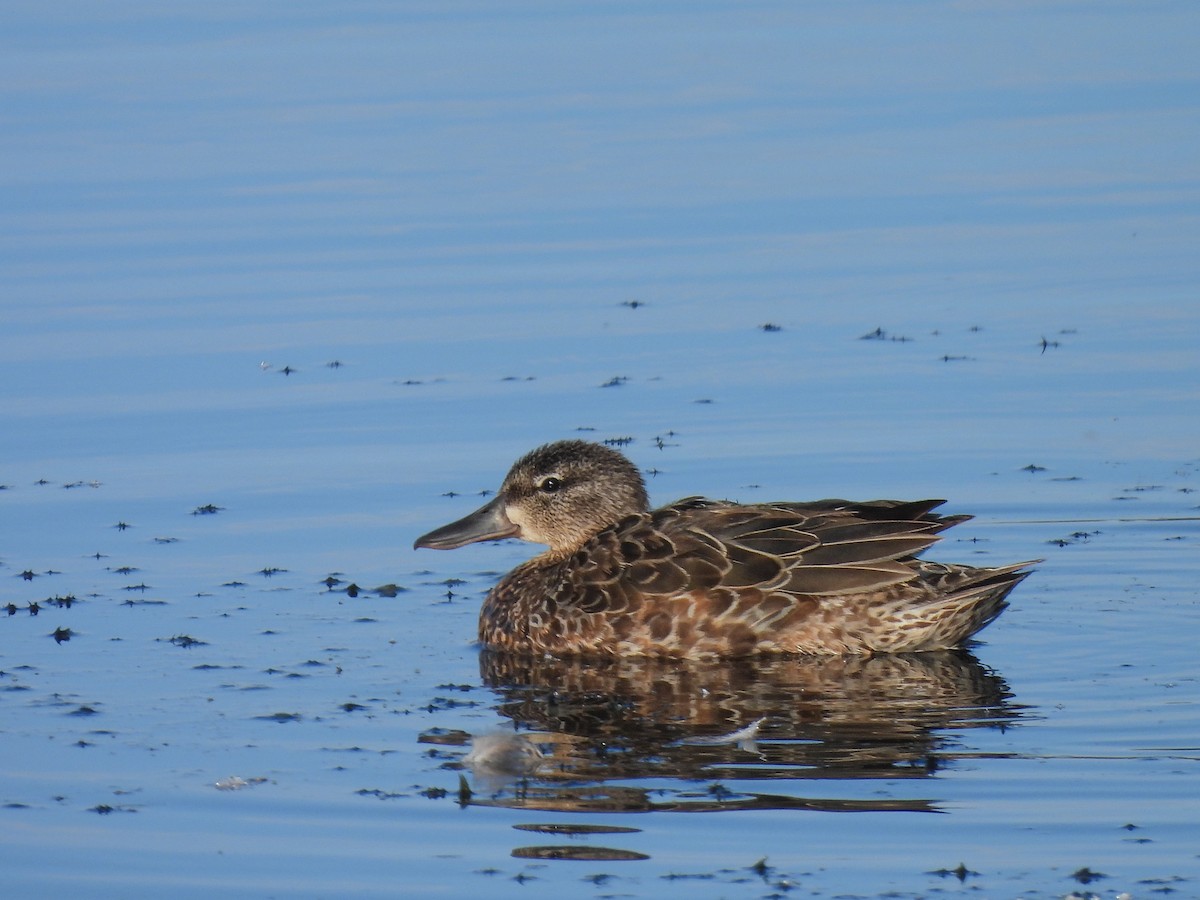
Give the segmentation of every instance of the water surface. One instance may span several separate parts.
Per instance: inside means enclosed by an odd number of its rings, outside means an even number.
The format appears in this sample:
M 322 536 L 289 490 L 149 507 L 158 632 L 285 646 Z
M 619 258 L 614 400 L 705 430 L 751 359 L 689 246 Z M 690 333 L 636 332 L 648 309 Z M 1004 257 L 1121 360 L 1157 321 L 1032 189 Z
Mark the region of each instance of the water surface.
M 1195 664 L 1200 417 L 1197 184 L 1197 12 L 1188 4 L 1003 7 L 951 4 L 557 6 L 553 4 L 290 4 L 286 13 L 242 4 L 11 4 L 4 14 L 0 378 L 0 794 L 5 832 L 0 858 L 12 896 L 463 896 L 838 896 L 1195 894 L 1200 703 Z M 744 500 L 939 496 L 978 518 L 949 532 L 932 557 L 989 565 L 1045 556 L 1005 613 L 967 652 L 875 660 L 593 667 L 492 658 L 472 644 L 480 597 L 532 549 L 511 543 L 414 553 L 414 537 L 477 506 L 517 455 L 548 439 L 618 440 L 647 475 L 656 503 L 698 493 Z M 499 772 L 464 764 L 470 735 L 522 735 Z M 720 740 L 759 722 L 754 740 Z

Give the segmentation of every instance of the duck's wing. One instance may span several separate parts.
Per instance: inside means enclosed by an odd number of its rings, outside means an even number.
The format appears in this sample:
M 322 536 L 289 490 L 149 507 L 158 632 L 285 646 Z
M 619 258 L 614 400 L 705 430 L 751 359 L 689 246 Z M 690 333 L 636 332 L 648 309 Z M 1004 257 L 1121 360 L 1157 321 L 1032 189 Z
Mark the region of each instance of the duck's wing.
M 912 558 L 937 540 L 937 533 L 967 517 L 942 517 L 931 512 L 941 501 L 872 501 L 864 503 L 830 500 L 804 504 L 780 503 L 746 506 L 692 498 L 625 521 L 606 542 L 610 579 L 646 596 L 708 591 L 718 587 L 740 590 L 755 589 L 799 595 L 833 595 L 876 590 L 913 579 L 918 575 Z

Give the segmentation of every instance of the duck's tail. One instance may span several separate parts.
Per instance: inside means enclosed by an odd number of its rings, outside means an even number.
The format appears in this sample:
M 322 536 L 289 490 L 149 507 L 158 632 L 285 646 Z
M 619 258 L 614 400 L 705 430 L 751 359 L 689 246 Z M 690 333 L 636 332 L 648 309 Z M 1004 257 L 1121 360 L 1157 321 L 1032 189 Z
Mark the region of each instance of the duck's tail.
M 983 568 L 919 561 L 920 579 L 930 591 L 929 598 L 895 612 L 894 639 L 886 642 L 895 646 L 877 646 L 873 649 L 894 652 L 911 652 L 957 648 L 996 619 L 1008 605 L 1006 598 L 1015 587 L 1031 573 L 1030 567 L 1042 560 L 1032 560 L 1001 567 Z

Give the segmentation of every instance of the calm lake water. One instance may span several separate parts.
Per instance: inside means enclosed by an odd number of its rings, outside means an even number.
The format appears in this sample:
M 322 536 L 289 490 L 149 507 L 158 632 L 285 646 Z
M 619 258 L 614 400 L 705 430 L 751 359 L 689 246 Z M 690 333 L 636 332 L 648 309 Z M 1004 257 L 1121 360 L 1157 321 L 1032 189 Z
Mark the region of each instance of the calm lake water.
M 7 896 L 172 897 L 518 896 L 651 897 L 1200 896 L 1200 350 L 1200 64 L 1194 51 L 1200 16 L 1194 3 L 1108 4 L 364 3 L 8 3 L 0 32 L 0 235 L 0 858 Z M 414 553 L 413 538 L 476 507 L 521 452 L 573 435 L 619 442 L 646 474 L 655 503 L 699 493 L 742 500 L 940 496 L 977 518 L 949 532 L 931 557 L 987 565 L 1046 557 L 968 653 L 875 659 L 601 667 L 493 659 L 472 644 L 481 596 L 533 548 L 510 542 Z M 521 771 L 464 763 L 473 735 L 509 744 Z M 720 739 L 762 720 L 754 740 Z

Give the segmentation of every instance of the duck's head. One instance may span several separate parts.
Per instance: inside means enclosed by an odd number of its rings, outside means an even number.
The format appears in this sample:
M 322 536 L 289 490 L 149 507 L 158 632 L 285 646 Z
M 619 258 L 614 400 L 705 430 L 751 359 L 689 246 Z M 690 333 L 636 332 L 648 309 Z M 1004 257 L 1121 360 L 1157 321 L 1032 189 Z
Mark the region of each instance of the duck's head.
M 648 499 L 642 477 L 636 467 L 622 454 L 604 445 L 575 440 L 550 443 L 527 454 L 513 465 L 494 499 L 470 515 L 420 537 L 413 548 L 452 549 L 472 542 L 513 537 L 550 546 L 552 551 L 572 551 L 593 535 L 626 516 L 648 509 Z

